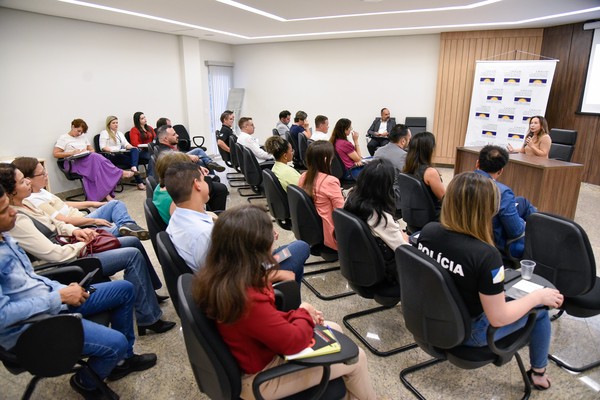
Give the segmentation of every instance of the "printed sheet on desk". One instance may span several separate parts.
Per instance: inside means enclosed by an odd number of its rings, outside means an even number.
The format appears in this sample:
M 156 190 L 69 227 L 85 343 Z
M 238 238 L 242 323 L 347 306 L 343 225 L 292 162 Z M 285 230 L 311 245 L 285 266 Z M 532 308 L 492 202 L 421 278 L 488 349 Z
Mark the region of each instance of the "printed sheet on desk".
M 326 327 L 320 326 L 315 326 L 313 333 L 313 338 L 309 346 L 300 352 L 292 355 L 285 355 L 286 360 L 292 360 L 313 357 L 341 352 L 341 345 L 335 338 L 333 332 Z

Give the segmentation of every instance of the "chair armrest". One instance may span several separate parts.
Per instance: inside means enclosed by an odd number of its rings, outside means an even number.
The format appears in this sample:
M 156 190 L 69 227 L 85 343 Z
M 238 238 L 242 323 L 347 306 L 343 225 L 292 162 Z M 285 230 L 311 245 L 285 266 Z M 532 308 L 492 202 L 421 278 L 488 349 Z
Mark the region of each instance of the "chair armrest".
M 526 324 L 520 331 L 518 338 L 506 348 L 498 348 L 494 339 L 494 334 L 498 328 L 489 325 L 487 332 L 487 344 L 493 353 L 502 356 L 511 355 L 526 344 L 529 340 L 532 331 L 536 322 L 537 314 L 538 310 L 534 308 L 528 312 L 528 318 Z
M 193 136 L 192 139 L 193 144 L 197 147 L 199 147 L 203 148 L 203 147 L 205 140 L 204 136 Z M 201 138 L 201 142 L 199 144 L 196 140 L 198 139 L 199 141 Z
M 254 397 L 258 400 L 264 400 L 260 392 L 260 385 L 270 380 L 309 368 L 313 368 L 315 366 L 307 366 L 291 363 L 286 363 L 276 367 L 263 371 L 256 375 L 252 385 Z M 323 374 L 320 383 L 315 389 L 312 399 L 319 399 L 325 391 L 329 383 L 330 373 L 330 365 L 323 365 Z
M 58 281 L 67 285 L 72 282 L 78 282 L 88 273 L 98 268 L 102 271 L 102 265 L 99 259 L 94 257 L 87 257 L 83 258 L 80 258 L 67 263 L 51 263 L 42 265 L 35 268 L 35 272 L 39 274 Z M 98 283 L 110 281 L 110 278 L 104 276 L 100 273 L 95 276 L 91 283 Z M 79 271 L 71 269 L 72 267 L 78 268 Z

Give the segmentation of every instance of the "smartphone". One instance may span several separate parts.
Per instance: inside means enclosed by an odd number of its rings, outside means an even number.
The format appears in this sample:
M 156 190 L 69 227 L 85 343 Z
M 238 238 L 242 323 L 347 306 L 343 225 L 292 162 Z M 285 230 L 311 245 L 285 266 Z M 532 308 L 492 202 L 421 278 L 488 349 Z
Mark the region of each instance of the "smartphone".
M 96 268 L 96 269 L 90 272 L 79 282 L 79 286 L 83 287 L 81 288 L 86 288 L 91 282 L 95 275 L 99 270 L 99 268 Z
M 291 254 L 288 248 L 284 248 L 284 249 L 273 255 L 273 256 L 278 263 L 280 263 L 285 260 L 291 256 Z

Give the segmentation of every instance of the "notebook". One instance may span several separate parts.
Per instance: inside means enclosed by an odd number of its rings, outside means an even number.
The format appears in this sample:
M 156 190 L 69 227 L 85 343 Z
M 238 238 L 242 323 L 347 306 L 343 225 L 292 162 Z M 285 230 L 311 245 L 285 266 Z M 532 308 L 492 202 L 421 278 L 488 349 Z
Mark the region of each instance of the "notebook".
M 334 333 L 326 327 L 322 326 L 315 326 L 313 333 L 313 337 L 309 346 L 298 353 L 291 355 L 286 355 L 283 357 L 287 360 L 292 360 L 313 357 L 341 352 L 341 345 L 336 339 Z

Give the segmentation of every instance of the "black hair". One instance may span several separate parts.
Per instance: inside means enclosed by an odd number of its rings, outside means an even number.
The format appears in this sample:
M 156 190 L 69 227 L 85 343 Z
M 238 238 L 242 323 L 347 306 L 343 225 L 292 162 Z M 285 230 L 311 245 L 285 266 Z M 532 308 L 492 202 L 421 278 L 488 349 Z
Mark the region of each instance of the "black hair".
M 508 163 L 509 155 L 507 150 L 502 147 L 493 145 L 487 145 L 480 150 L 479 157 L 479 168 L 483 171 L 489 173 L 495 173 L 501 170 Z
M 408 127 L 406 125 L 402 124 L 396 124 L 391 130 L 388 137 L 389 139 L 392 143 L 397 143 L 404 137 L 408 135 L 409 131 Z

